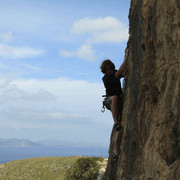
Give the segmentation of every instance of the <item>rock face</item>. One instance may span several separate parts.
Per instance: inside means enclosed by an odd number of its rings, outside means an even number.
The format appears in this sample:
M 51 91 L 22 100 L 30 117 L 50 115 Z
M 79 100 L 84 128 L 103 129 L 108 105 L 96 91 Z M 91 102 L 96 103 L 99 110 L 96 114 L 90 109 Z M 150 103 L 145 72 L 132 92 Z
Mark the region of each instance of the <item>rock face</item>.
M 132 0 L 129 15 L 130 27 L 129 32 L 130 36 L 129 41 L 130 53 L 127 62 L 128 71 L 126 76 L 125 97 L 122 119 L 123 131 L 122 146 L 122 152 L 117 161 L 113 162 L 110 157 L 108 163 L 104 178 L 106 180 L 177 180 L 180 176 L 180 0 Z M 112 131 L 111 142 L 109 152 L 112 152 L 113 137 L 114 129 Z

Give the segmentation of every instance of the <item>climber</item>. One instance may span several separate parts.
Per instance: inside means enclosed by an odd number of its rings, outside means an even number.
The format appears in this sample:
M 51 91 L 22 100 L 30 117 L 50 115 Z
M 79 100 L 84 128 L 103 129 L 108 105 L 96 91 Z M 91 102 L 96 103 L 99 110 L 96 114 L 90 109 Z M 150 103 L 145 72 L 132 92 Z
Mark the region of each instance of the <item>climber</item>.
M 116 130 L 117 133 L 116 133 L 114 141 L 114 148 L 112 156 L 113 158 L 117 158 L 117 157 L 119 154 L 120 149 L 121 134 L 122 134 L 120 130 L 121 128 L 121 123 L 122 103 L 122 97 L 123 95 L 121 87 L 120 78 L 124 77 L 123 76 L 123 73 L 125 69 L 125 63 L 127 59 L 129 51 L 129 50 L 127 47 L 125 51 L 125 56 L 124 60 L 122 64 L 118 70 L 115 70 L 115 65 L 108 59 L 103 61 L 100 67 L 101 71 L 104 75 L 104 77 L 102 78 L 106 91 L 105 105 L 107 109 L 109 109 L 112 113 L 113 118 L 114 122 L 114 126 Z

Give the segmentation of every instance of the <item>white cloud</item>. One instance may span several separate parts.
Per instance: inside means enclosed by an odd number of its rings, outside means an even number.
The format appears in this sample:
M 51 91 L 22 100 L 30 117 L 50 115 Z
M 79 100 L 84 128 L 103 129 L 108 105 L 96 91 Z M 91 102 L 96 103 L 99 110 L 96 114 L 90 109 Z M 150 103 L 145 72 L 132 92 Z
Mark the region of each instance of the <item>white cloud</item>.
M 85 107 L 83 106 L 96 105 L 101 98 L 101 94 L 104 93 L 104 88 L 102 83 L 91 83 L 87 81 L 81 80 L 71 80 L 67 78 L 63 78 L 62 77 L 58 78 L 49 80 L 39 80 L 35 79 L 23 80 L 13 80 L 9 83 L 13 86 L 15 85 L 18 88 L 22 90 L 30 93 L 31 92 L 35 92 L 40 89 L 41 89 L 50 93 L 59 100 L 59 102 L 61 105 L 69 107 L 70 104 L 75 107 L 80 106 Z M 89 97 L 93 97 L 94 98 L 89 98 Z M 88 98 L 88 102 L 86 101 Z
M 76 123 L 83 124 L 87 124 L 98 121 L 95 117 L 99 116 L 95 113 L 99 112 L 100 115 L 101 103 L 101 96 L 104 91 L 103 85 L 99 83 L 91 83 L 87 81 L 77 80 L 70 80 L 66 78 L 60 78 L 48 80 L 42 80 L 32 79 L 26 80 L 24 79 L 18 80 L 11 77 L 4 78 L 6 77 L 1 76 L 0 87 L 1 110 L 0 111 L 0 121 L 9 121 L 16 122 L 17 125 L 24 121 L 35 126 L 36 123 L 40 123 L 45 122 L 46 124 L 50 124 L 53 122 L 55 127 L 58 123 L 72 124 Z
M 79 58 L 83 60 L 91 61 L 95 61 L 96 60 L 95 51 L 96 50 L 93 50 L 91 45 L 89 44 L 85 44 L 83 45 L 78 49 L 76 49 L 78 50 L 74 52 L 63 50 L 60 51 L 60 55 L 64 57 L 72 57 L 74 56 Z
M 28 64 L 24 63 L 21 65 L 23 65 L 28 68 L 36 71 L 39 71 L 41 69 L 39 67 Z
M 108 17 L 100 18 L 94 18 L 86 17 L 75 22 L 74 23 L 72 27 L 71 31 L 73 34 L 80 35 L 87 34 L 87 36 L 85 40 L 85 44 L 80 47 L 77 51 L 73 52 L 73 51 L 62 50 L 60 51 L 60 55 L 64 57 L 72 57 L 74 56 L 84 60 L 90 61 L 94 61 L 97 59 L 95 55 L 95 52 L 92 47 L 92 44 L 99 43 L 120 43 L 126 41 L 128 38 L 128 27 L 117 19 L 113 17 L 109 16 Z
M 120 43 L 127 40 L 128 38 L 128 28 L 125 24 L 121 22 L 117 19 L 113 17 L 109 16 L 108 17 L 100 18 L 93 19 L 93 18 L 86 17 L 75 22 L 74 23 L 72 29 L 72 33 L 79 35 L 87 33 L 91 34 L 90 35 L 90 36 L 87 40 L 87 42 L 92 43 L 102 43 L 107 42 L 116 43 Z
M 10 58 L 14 59 L 21 58 L 26 58 L 39 56 L 43 54 L 45 52 L 41 49 L 37 49 L 29 47 L 16 47 L 11 45 L 7 45 L 2 43 L 0 43 L 0 56 L 6 58 Z
M 27 91 L 17 87 L 16 84 L 12 84 L 11 85 L 12 81 L 10 77 L 5 78 L 1 77 L 0 84 L 0 103 L 4 103 L 13 102 L 17 103 L 19 101 L 32 101 L 36 102 L 41 101 L 49 101 L 54 100 L 55 97 L 50 93 L 49 92 L 42 89 L 37 89 L 33 91 L 35 92 L 27 92 Z
M 12 77 L 10 75 L 5 77 L 5 76 L 0 75 L 0 91 L 4 90 L 3 89 L 8 87 L 11 81 Z
M 65 57 L 69 57 L 76 56 L 76 52 L 66 51 L 67 50 L 62 50 L 58 53 L 62 56 Z
M 104 140 L 107 143 L 113 121 L 111 120 L 111 115 L 108 111 L 104 114 L 101 113 L 102 101 L 101 95 L 104 93 L 104 88 L 102 83 L 93 83 L 81 80 L 72 80 L 65 78 L 46 79 L 42 80 L 34 79 L 15 79 L 11 76 L 0 76 L 0 99 L 4 98 L 0 105 L 0 118 L 1 130 L 11 132 L 12 129 L 17 128 L 22 138 L 31 138 L 34 136 L 35 140 L 39 136 L 44 139 L 53 138 L 55 137 L 60 139 L 83 140 L 91 139 L 98 141 L 97 137 L 98 135 L 100 141 Z M 13 137 L 17 135 L 16 132 L 8 134 L 8 135 Z M 64 135 L 68 133 L 68 137 Z M 49 100 L 49 94 L 51 95 Z
M 7 43 L 12 41 L 13 37 L 12 32 L 11 31 L 7 31 L 9 32 L 0 33 L 0 40 Z
M 91 38 L 87 39 L 87 42 L 98 43 L 110 42 L 113 43 L 119 43 L 124 41 L 127 40 L 127 33 L 124 31 L 125 32 L 121 31 L 105 31 L 107 32 L 99 33 L 94 33 Z
M 9 101 L 37 101 L 35 102 L 40 101 L 46 101 L 53 100 L 54 98 L 49 92 L 42 90 L 38 90 L 38 91 L 33 93 L 29 93 L 20 89 L 16 87 L 12 87 L 7 89 L 6 89 L 2 91 L 0 95 L 1 99 L 0 102 L 4 102 L 2 103 Z
M 19 121 L 23 121 L 23 120 L 30 123 L 36 124 L 36 122 L 42 123 L 43 122 L 49 124 L 53 122 L 53 123 L 57 123 L 62 122 L 60 123 L 66 124 L 83 123 L 83 119 L 87 119 L 87 115 L 85 115 L 81 113 L 66 113 L 59 109 L 47 108 L 42 108 L 42 107 L 37 109 L 37 107 L 29 106 L 18 106 L 16 107 L 5 107 L 1 109 L 0 110 L 0 117 L 2 113 L 3 114 L 10 119 L 7 119 L 13 122 L 18 120 Z

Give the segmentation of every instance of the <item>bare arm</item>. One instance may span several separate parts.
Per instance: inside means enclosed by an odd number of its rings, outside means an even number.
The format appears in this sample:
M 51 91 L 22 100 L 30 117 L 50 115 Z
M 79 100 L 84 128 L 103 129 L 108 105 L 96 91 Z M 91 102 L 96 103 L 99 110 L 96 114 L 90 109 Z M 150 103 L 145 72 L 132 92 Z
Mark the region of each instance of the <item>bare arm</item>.
M 128 57 L 129 50 L 130 49 L 126 48 L 125 53 L 125 57 L 123 62 L 119 69 L 117 71 L 116 70 L 115 77 L 118 78 L 122 75 L 121 74 L 125 69 L 125 63 Z

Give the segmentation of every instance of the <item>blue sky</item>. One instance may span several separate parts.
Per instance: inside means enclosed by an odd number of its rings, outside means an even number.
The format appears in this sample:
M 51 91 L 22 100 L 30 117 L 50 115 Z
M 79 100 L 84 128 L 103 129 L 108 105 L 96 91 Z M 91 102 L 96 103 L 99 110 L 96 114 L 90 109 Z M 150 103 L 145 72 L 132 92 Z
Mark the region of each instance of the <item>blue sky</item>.
M 107 58 L 111 59 L 117 67 L 122 63 L 128 37 L 128 17 L 130 0 L 125 1 L 121 0 L 94 0 L 90 1 L 84 0 L 22 0 L 8 0 L 0 2 L 1 9 L 0 14 L 1 19 L 0 24 L 0 109 L 0 138 L 27 138 L 34 141 L 38 140 L 49 139 L 65 140 L 75 142 L 82 141 L 108 144 L 113 121 L 110 112 L 106 111 L 103 115 L 100 111 L 102 100 L 101 96 L 105 91 L 101 80 L 102 76 L 99 67 L 102 61 Z

